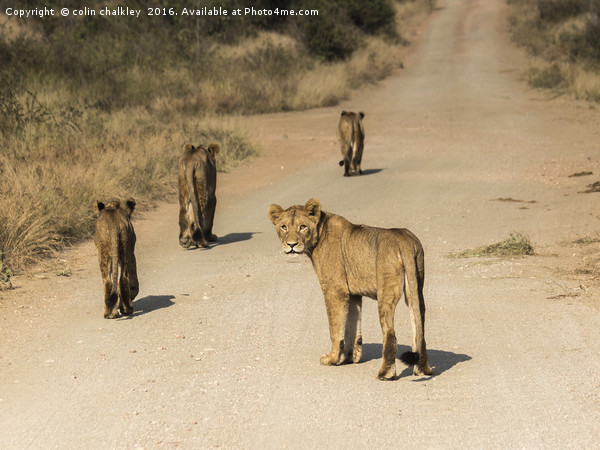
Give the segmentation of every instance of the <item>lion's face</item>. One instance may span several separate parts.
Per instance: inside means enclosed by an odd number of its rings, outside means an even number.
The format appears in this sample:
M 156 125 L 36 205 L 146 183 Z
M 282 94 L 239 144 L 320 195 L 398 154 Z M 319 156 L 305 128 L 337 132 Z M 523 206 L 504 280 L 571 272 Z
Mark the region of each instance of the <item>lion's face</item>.
M 271 205 L 268 212 L 270 218 L 275 227 L 283 247 L 283 251 L 287 254 L 298 254 L 306 252 L 309 254 L 316 245 L 318 241 L 318 225 L 321 213 L 321 206 L 318 200 L 312 198 L 303 206 L 296 205 L 284 210 L 280 205 Z

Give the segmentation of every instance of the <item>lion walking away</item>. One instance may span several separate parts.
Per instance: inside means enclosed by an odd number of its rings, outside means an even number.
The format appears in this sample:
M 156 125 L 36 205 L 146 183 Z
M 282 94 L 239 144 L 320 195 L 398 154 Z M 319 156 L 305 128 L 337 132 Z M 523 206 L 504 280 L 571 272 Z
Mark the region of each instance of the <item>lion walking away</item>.
M 332 345 L 331 351 L 319 358 L 322 365 L 336 365 L 360 361 L 362 350 L 361 321 L 362 297 L 366 296 L 377 300 L 379 315 L 383 336 L 382 364 L 378 374 L 380 380 L 390 380 L 396 377 L 395 361 L 397 352 L 397 343 L 394 327 L 394 316 L 396 305 L 403 294 L 410 313 L 413 330 L 412 352 L 406 352 L 400 355 L 401 362 L 413 367 L 414 375 L 429 375 L 433 372 L 428 363 L 424 331 L 425 318 L 424 285 L 424 251 L 419 239 L 407 229 L 386 229 L 353 224 L 341 216 L 322 211 L 320 201 L 311 198 L 304 206 L 296 205 L 285 210 L 279 205 L 271 205 L 267 212 L 275 227 L 286 254 L 305 253 L 311 260 L 324 296 Z
M 342 111 L 337 130 L 337 137 L 340 144 L 340 148 L 343 159 L 339 163 L 340 166 L 344 166 L 344 176 L 357 175 L 362 174 L 361 163 L 364 146 L 365 133 L 362 121 L 365 115 L 363 112 L 356 113 L 352 112 Z
M 119 310 L 124 316 L 133 314 L 133 302 L 139 291 L 135 253 L 136 236 L 131 221 L 131 216 L 136 204 L 132 198 L 124 202 L 118 201 L 112 201 L 106 204 L 97 200 L 96 207 L 98 217 L 95 230 L 94 241 L 98 251 L 99 264 L 104 287 L 104 295 L 105 305 L 104 318 L 117 318 Z
M 199 247 L 207 247 L 209 242 L 217 241 L 217 237 L 212 231 L 217 200 L 216 193 L 217 172 L 216 167 L 216 156 L 220 149 L 218 144 L 212 143 L 206 148 L 201 145 L 196 147 L 191 144 L 185 145 L 184 152 L 179 161 L 178 183 L 179 187 L 179 223 L 180 227 L 179 240 L 181 246 L 188 248 L 192 246 Z

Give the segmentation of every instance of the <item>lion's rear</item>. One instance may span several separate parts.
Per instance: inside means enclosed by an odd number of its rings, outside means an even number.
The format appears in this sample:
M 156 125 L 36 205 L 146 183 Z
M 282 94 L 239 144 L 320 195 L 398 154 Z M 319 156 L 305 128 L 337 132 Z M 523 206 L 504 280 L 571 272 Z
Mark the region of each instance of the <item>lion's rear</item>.
M 339 120 L 337 134 L 343 159 L 339 164 L 344 166 L 344 176 L 354 175 L 363 173 L 360 167 L 364 145 L 364 137 L 365 135 L 362 120 L 364 113 L 360 112 L 358 113 L 343 111 Z
M 180 229 L 179 238 L 180 244 L 187 249 L 192 245 L 204 247 L 208 246 L 207 241 L 217 240 L 212 231 L 216 202 L 216 180 L 217 176 L 216 163 L 216 156 L 219 151 L 219 145 L 212 143 L 206 148 L 200 146 L 196 147 L 191 144 L 187 144 L 183 154 L 179 161 L 179 201 L 180 205 L 179 220 Z
M 135 202 L 132 198 L 122 204 L 118 201 L 107 203 L 97 202 L 98 218 L 94 240 L 98 250 L 100 269 L 104 285 L 105 313 L 104 318 L 115 318 L 118 314 L 117 309 L 126 314 L 130 314 L 134 311 L 131 302 L 139 290 L 134 250 L 135 242 L 135 234 L 129 217 L 135 206 Z

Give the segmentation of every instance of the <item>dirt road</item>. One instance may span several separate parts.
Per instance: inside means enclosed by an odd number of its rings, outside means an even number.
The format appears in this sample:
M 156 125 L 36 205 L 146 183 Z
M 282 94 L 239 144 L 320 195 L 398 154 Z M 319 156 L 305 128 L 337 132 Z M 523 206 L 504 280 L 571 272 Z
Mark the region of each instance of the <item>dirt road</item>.
M 134 317 L 109 321 L 102 318 L 101 285 L 93 243 L 86 244 L 67 255 L 62 263 L 74 271 L 68 278 L 51 274 L 17 282 L 18 290 L 1 294 L 0 313 L 0 448 L 207 448 L 523 448 L 596 447 L 600 439 L 600 285 L 594 278 L 598 249 L 598 194 L 578 193 L 600 176 L 600 114 L 595 108 L 548 98 L 527 88 L 518 78 L 523 56 L 509 44 L 505 6 L 502 0 L 442 0 L 402 72 L 337 107 L 290 114 L 262 116 L 241 121 L 264 147 L 264 157 L 221 177 L 215 230 L 221 241 L 209 250 L 182 251 L 177 242 L 176 204 L 166 204 L 136 220 L 138 266 L 141 288 Z M 330 346 L 322 294 L 308 259 L 284 257 L 266 211 L 271 202 L 287 206 L 304 202 L 311 197 L 318 197 L 327 211 L 336 212 L 359 224 L 408 227 L 422 239 L 426 254 L 426 335 L 434 377 L 415 378 L 397 362 L 400 378 L 391 382 L 377 381 L 382 341 L 375 301 L 364 300 L 362 363 L 337 367 L 320 367 L 319 358 Z M 341 109 L 364 110 L 367 136 L 362 177 L 342 178 L 334 129 Z M 517 259 L 449 259 L 448 253 L 502 240 L 513 230 L 529 235 L 539 255 Z M 407 310 L 402 304 L 395 313 L 399 351 L 406 350 L 411 334 Z M 580 171 L 593 171 L 592 177 L 568 177 Z

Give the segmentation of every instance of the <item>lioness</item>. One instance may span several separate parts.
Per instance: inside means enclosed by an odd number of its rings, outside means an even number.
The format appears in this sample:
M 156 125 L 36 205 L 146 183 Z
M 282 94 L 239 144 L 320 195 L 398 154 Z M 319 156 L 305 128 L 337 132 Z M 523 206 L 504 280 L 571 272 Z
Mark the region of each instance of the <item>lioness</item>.
M 132 198 L 123 203 L 119 201 L 112 201 L 106 204 L 96 201 L 97 220 L 94 239 L 98 252 L 100 269 L 104 285 L 105 312 L 104 318 L 114 318 L 118 316 L 118 310 L 125 315 L 130 315 L 134 312 L 132 302 L 139 292 L 135 254 L 134 255 L 136 236 L 130 218 L 136 204 Z
M 269 207 L 268 214 L 277 231 L 286 254 L 305 253 L 311 260 L 324 295 L 332 344 L 331 353 L 321 356 L 320 361 L 322 365 L 337 365 L 347 362 L 359 362 L 362 351 L 361 320 L 362 296 L 377 299 L 381 326 L 383 334 L 383 361 L 377 377 L 382 380 L 390 380 L 396 376 L 395 359 L 398 351 L 393 322 L 396 305 L 403 293 L 411 314 L 414 337 L 412 351 L 403 353 L 400 358 L 406 365 L 414 365 L 413 373 L 427 375 L 433 373 L 428 363 L 424 334 L 425 306 L 423 293 L 424 277 L 424 254 L 422 246 L 417 237 L 406 229 L 386 229 L 352 224 L 341 216 L 322 211 L 320 202 L 316 199 L 309 199 L 304 206 L 298 205 L 286 209 L 274 204 Z
M 207 247 L 209 242 L 218 240 L 212 232 L 216 204 L 217 200 L 215 195 L 217 174 L 216 167 L 216 156 L 220 149 L 218 144 L 212 143 L 207 148 L 200 146 L 196 147 L 191 144 L 185 144 L 184 152 L 179 161 L 179 171 L 178 176 L 180 209 L 179 214 L 179 223 L 180 227 L 179 242 L 185 249 L 193 245 L 197 247 Z
M 352 112 L 342 111 L 340 119 L 338 124 L 337 135 L 343 159 L 339 163 L 340 166 L 344 166 L 344 176 L 357 175 L 362 174 L 361 165 L 365 134 L 362 119 L 366 115 L 362 112 L 356 113 Z

